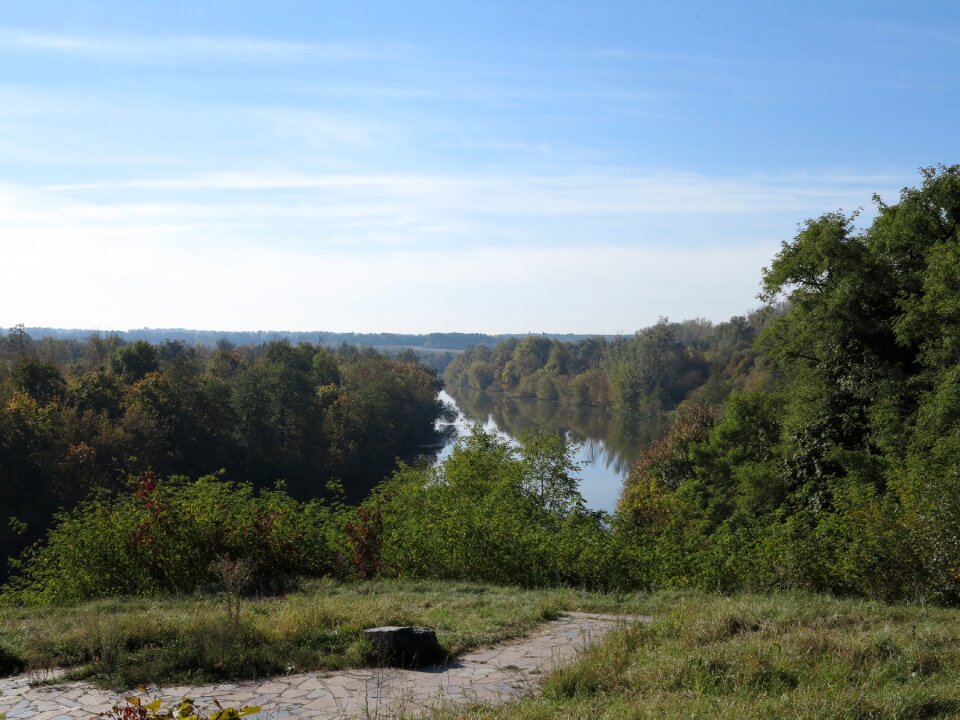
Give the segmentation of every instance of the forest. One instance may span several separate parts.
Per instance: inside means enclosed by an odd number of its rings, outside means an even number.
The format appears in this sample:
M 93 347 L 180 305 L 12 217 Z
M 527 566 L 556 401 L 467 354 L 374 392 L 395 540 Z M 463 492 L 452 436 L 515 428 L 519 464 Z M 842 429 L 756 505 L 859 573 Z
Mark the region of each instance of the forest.
M 434 422 L 441 409 L 436 396 L 439 385 L 436 375 L 408 355 L 393 359 L 345 345 L 335 351 L 309 344 L 275 340 L 259 346 L 235 346 L 225 340 L 211 348 L 172 340 L 159 344 L 93 335 L 85 341 L 47 338 L 35 341 L 23 329 L 15 328 L 0 341 L 0 505 L 4 519 L 0 531 L 0 555 L 13 557 L 46 532 L 55 513 L 88 498 L 123 496 L 140 477 L 184 475 L 193 478 L 224 471 L 227 478 L 243 480 L 258 489 L 271 489 L 279 482 L 291 496 L 303 500 L 340 494 L 356 503 L 395 466 L 396 458 L 415 459 L 435 438 Z
M 569 404 L 610 408 L 622 416 L 637 418 L 671 412 L 681 403 L 698 401 L 720 405 L 733 390 L 761 380 L 769 368 L 753 344 L 767 321 L 783 309 L 776 305 L 717 324 L 701 319 L 672 323 L 666 318 L 632 336 L 609 339 L 598 336 L 567 343 L 539 335 L 508 339 L 493 347 L 475 346 L 454 357 L 445 369 L 444 380 L 450 387 L 501 393 L 518 398 L 532 398 Z
M 896 205 L 877 201 L 875 220 L 860 227 L 857 214 L 833 212 L 805 221 L 761 273 L 763 309 L 724 323 L 663 321 L 628 338 L 581 338 L 571 343 L 535 336 L 466 349 L 446 369 L 446 383 L 571 403 L 606 405 L 630 418 L 657 411 L 669 417 L 667 433 L 640 452 L 614 515 L 588 510 L 578 492 L 576 467 L 562 439 L 546 431 L 529 433 L 517 447 L 478 428 L 438 467 L 413 459 L 430 440 L 438 413 L 436 375 L 411 359 L 277 341 L 255 348 L 101 339 L 32 341 L 14 330 L 0 345 L 0 500 L 11 516 L 3 535 L 6 554 L 18 552 L 49 529 L 46 539 L 21 556 L 3 598 L 10 603 L 69 603 L 118 591 L 131 594 L 182 591 L 211 585 L 217 558 L 249 559 L 261 590 L 281 576 L 441 578 L 531 586 L 567 585 L 608 590 L 695 588 L 722 592 L 804 590 L 878 599 L 957 604 L 960 589 L 960 166 L 925 168 L 920 187 L 904 189 Z

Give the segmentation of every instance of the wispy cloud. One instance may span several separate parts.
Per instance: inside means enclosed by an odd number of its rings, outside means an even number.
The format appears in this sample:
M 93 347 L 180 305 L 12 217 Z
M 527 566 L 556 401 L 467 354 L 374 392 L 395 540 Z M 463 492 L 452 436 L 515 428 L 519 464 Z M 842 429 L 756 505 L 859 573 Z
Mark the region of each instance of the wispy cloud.
M 391 124 L 360 115 L 329 112 L 322 112 L 279 107 L 255 109 L 246 112 L 255 120 L 265 125 L 271 133 L 281 140 L 293 142 L 299 148 L 312 149 L 367 150 L 381 146 L 388 142 L 396 142 L 399 130 Z
M 53 185 L 47 189 L 58 192 L 151 191 L 324 191 L 327 203 L 341 203 L 353 198 L 402 200 L 433 208 L 485 214 L 546 215 L 554 216 L 620 214 L 694 215 L 701 214 L 755 214 L 774 211 L 829 211 L 841 206 L 851 210 L 867 201 L 876 189 L 885 194 L 898 189 L 892 177 L 837 175 L 719 178 L 692 173 L 597 173 L 558 175 L 330 174 L 281 171 L 203 173 L 195 176 Z
M 734 63 L 729 59 L 714 55 L 703 55 L 684 53 L 658 52 L 633 48 L 611 47 L 600 47 L 587 50 L 585 54 L 588 58 L 627 61 L 642 61 L 648 63 L 658 63 L 681 66 L 685 65 L 714 67 L 718 65 L 730 65 Z
M 427 72 L 413 80 L 388 84 L 367 81 L 347 84 L 329 83 L 311 85 L 300 83 L 299 92 L 306 97 L 338 100 L 359 98 L 377 100 L 391 100 L 414 102 L 444 100 L 491 106 L 499 109 L 530 105 L 542 111 L 546 104 L 561 104 L 570 112 L 595 113 L 598 104 L 602 104 L 607 111 L 618 115 L 641 116 L 661 114 L 664 101 L 674 95 L 673 91 L 614 87 L 601 84 L 578 86 L 572 81 L 562 86 L 554 82 L 540 83 L 518 79 L 498 80 L 474 77 L 465 71 L 460 75 L 437 75 Z
M 960 45 L 960 36 L 956 28 L 925 26 L 912 24 L 883 22 L 872 20 L 858 19 L 849 23 L 853 27 L 884 39 L 897 38 L 904 40 L 918 40 L 926 44 L 933 42 L 954 47 Z
M 14 28 L 0 28 L 0 48 L 11 50 L 32 51 L 98 57 L 113 57 L 126 59 L 187 61 L 196 60 L 211 61 L 288 63 L 293 62 L 336 62 L 393 57 L 412 51 L 411 46 L 400 44 L 377 45 L 358 43 L 313 43 L 240 37 L 194 36 L 172 36 L 164 37 L 140 36 L 102 37 L 36 32 Z

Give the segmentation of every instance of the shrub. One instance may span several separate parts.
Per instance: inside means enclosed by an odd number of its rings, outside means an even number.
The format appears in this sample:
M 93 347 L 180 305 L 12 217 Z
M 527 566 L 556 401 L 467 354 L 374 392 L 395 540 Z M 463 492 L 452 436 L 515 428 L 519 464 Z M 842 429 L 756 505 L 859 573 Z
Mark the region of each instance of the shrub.
M 435 469 L 404 468 L 382 486 L 359 512 L 349 530 L 358 570 L 362 575 L 376 570 L 404 577 L 434 577 L 533 586 L 564 584 L 605 588 L 619 572 L 607 515 L 587 510 L 577 488 L 570 451 L 561 438 L 543 433 L 527 436 L 518 448 L 476 426 L 470 436 L 461 441 L 447 460 Z
M 255 714 L 260 712 L 261 707 L 224 708 L 216 701 L 217 711 L 208 716 L 199 712 L 190 698 L 185 698 L 175 707 L 164 709 L 160 700 L 154 700 L 145 704 L 139 697 L 130 697 L 125 700 L 125 706 L 117 705 L 107 711 L 101 713 L 97 716 L 117 720 L 237 720 L 242 717 Z
M 317 501 L 299 503 L 280 488 L 256 494 L 251 485 L 229 482 L 213 475 L 191 482 L 181 476 L 162 481 L 149 472 L 138 479 L 131 493 L 115 498 L 87 501 L 60 517 L 43 544 L 33 549 L 22 561 L 23 574 L 4 589 L 8 598 L 35 603 L 71 603 L 103 596 L 185 592 L 216 588 L 223 580 L 223 558 L 243 562 L 249 573 L 247 588 L 260 591 L 281 589 L 296 577 L 334 575 L 344 571 L 345 539 L 339 510 Z

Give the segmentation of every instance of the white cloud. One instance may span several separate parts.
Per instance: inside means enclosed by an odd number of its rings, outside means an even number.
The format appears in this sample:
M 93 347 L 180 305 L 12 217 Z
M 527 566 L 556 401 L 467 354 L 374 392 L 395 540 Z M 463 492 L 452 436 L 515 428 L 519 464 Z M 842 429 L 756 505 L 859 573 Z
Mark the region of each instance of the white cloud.
M 768 212 L 825 212 L 841 207 L 851 210 L 863 204 L 879 186 L 888 194 L 896 188 L 891 178 L 843 176 L 835 179 L 828 176 L 782 178 L 768 177 L 714 178 L 692 173 L 532 175 L 326 174 L 280 171 L 218 172 L 181 177 L 53 185 L 48 190 L 78 193 L 89 191 L 324 191 L 320 204 L 347 203 L 351 198 L 367 202 L 405 202 L 432 209 L 484 214 L 568 216 L 583 215 L 650 214 L 660 215 L 757 214 Z
M 200 176 L 192 179 L 123 183 L 118 189 L 135 197 L 119 200 L 112 185 L 52 190 L 0 184 L 0 239 L 6 271 L 0 290 L 0 327 L 16 324 L 118 328 L 150 326 L 407 331 L 433 330 L 631 332 L 665 314 L 677 318 L 707 316 L 718 321 L 754 307 L 760 271 L 790 234 L 764 232 L 771 209 L 790 208 L 790 229 L 808 204 L 827 211 L 838 204 L 837 197 L 865 199 L 850 187 L 799 181 L 720 180 L 684 175 L 612 177 L 333 176 L 247 173 Z M 139 194 L 165 197 L 174 189 L 174 199 L 139 201 Z M 289 189 L 266 197 L 244 190 Z M 624 212 L 631 221 L 619 227 L 615 220 Z
M 190 36 L 152 37 L 96 37 L 37 32 L 14 28 L 1 28 L 0 33 L 0 48 L 87 56 L 150 60 L 214 60 L 244 62 L 337 62 L 397 56 L 411 51 L 410 45 L 375 45 L 340 43 L 310 43 L 237 37 Z
M 397 140 L 398 132 L 396 128 L 387 123 L 361 116 L 338 113 L 297 110 L 286 108 L 264 108 L 248 111 L 250 116 L 267 127 L 271 133 L 282 140 L 294 143 L 300 149 L 324 150 L 335 149 L 339 151 L 346 149 L 369 150 Z

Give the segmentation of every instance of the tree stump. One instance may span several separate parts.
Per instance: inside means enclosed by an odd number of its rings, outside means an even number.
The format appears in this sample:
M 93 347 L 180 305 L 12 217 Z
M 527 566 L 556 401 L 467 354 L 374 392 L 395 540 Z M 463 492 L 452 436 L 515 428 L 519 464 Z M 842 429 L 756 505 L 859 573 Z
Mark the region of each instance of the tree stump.
M 365 630 L 364 634 L 371 642 L 380 660 L 387 664 L 408 667 L 417 667 L 440 662 L 445 659 L 446 654 L 437 642 L 435 631 L 428 627 L 400 626 L 385 626 Z

